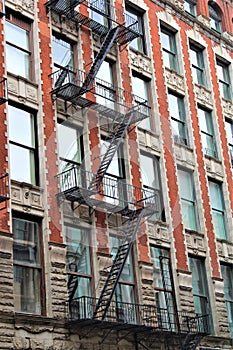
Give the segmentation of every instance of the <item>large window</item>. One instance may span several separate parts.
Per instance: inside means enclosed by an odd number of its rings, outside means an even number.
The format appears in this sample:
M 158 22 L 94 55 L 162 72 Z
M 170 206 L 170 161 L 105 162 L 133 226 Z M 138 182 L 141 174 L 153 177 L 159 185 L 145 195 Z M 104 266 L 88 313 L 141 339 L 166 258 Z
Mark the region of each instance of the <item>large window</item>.
M 219 85 L 221 95 L 223 98 L 230 99 L 232 98 L 231 92 L 231 88 L 230 75 L 229 70 L 230 64 L 224 61 L 217 59 L 217 70 Z
M 203 85 L 206 85 L 204 69 L 203 49 L 200 47 L 196 45 L 194 45 L 191 41 L 190 44 L 190 56 L 192 68 L 193 78 L 195 83 Z
M 41 258 L 40 231 L 38 222 L 13 217 L 14 251 L 13 257 L 14 259 L 14 289 L 15 311 L 20 312 L 37 314 L 41 314 L 42 310 L 41 294 L 42 292 L 42 277 Z
M 114 80 L 113 75 L 113 68 L 112 64 L 108 61 L 104 61 L 101 65 L 98 71 L 96 78 L 96 84 L 95 88 L 96 98 L 96 102 L 100 104 L 110 108 L 113 109 L 115 108 L 115 91 L 113 83 Z
M 212 157 L 217 158 L 217 152 L 215 138 L 213 125 L 212 116 L 211 112 L 206 110 L 199 107 L 198 109 L 198 113 L 199 123 L 201 131 L 201 135 L 202 143 L 204 154 Z
M 59 68 L 62 67 L 68 66 L 72 68 L 74 65 L 73 49 L 72 45 L 68 42 L 64 40 L 53 35 L 52 38 L 52 46 L 53 60 L 55 67 Z
M 230 156 L 232 165 L 233 167 L 233 122 L 230 120 L 226 120 L 225 122 L 226 130 L 228 145 L 230 153 Z
M 60 171 L 62 172 L 74 166 L 78 166 L 81 164 L 82 158 L 82 139 L 81 134 L 79 129 L 75 128 L 70 125 L 66 123 L 61 123 L 63 124 L 58 124 L 58 135 L 59 147 L 60 167 Z
M 184 100 L 183 98 L 178 96 L 171 93 L 168 94 L 169 108 L 171 118 L 172 130 L 174 141 L 179 144 L 188 145 L 188 139 L 186 121 L 184 104 Z
M 18 181 L 23 182 L 29 183 L 34 185 L 38 185 L 38 170 L 37 151 L 37 147 L 35 127 L 35 116 L 31 113 L 25 111 L 12 106 L 8 106 L 9 133 L 10 145 L 10 164 L 11 178 Z
M 65 230 L 67 249 L 66 261 L 67 265 L 68 279 L 68 290 L 70 299 L 85 296 L 91 296 L 91 281 L 92 277 L 91 264 L 91 256 L 89 232 L 85 229 L 71 226 L 65 226 Z
M 233 337 L 233 267 L 230 265 L 221 264 L 221 269 L 222 277 L 224 281 L 224 291 L 226 303 L 227 312 L 228 316 L 229 327 L 230 329 L 231 337 Z
M 163 329 L 167 329 L 174 330 L 175 323 L 174 314 L 174 301 L 173 297 L 174 295 L 172 279 L 170 263 L 169 252 L 168 250 L 153 246 L 150 247 L 151 256 L 151 260 L 153 264 L 153 271 L 154 289 L 156 306 L 158 309 L 159 320 L 160 325 Z
M 211 313 L 209 296 L 208 291 L 208 286 L 204 260 L 203 260 L 196 258 L 190 257 L 189 260 L 190 269 L 192 273 L 192 280 L 193 294 L 195 311 L 198 316 L 207 316 L 208 314 L 208 318 L 210 330 L 212 333 L 212 320 Z M 202 327 L 203 325 L 203 332 L 205 329 L 205 323 L 203 320 L 203 324 L 199 323 L 200 331 Z
M 125 10 L 126 20 L 126 26 L 131 27 L 133 28 L 131 29 L 135 29 L 135 25 L 132 26 L 133 23 L 137 22 L 136 29 L 137 33 L 139 33 L 138 37 L 133 40 L 129 43 L 129 46 L 134 49 L 142 52 L 146 54 L 146 45 L 144 33 L 143 17 L 143 13 L 138 11 L 130 6 L 126 6 L 126 12 Z
M 184 7 L 185 11 L 195 17 L 196 17 L 197 13 L 196 8 L 196 0 L 184 0 Z
M 108 18 L 111 14 L 110 12 L 109 1 L 105 0 L 95 1 L 97 0 L 92 0 L 90 1 L 91 13 L 91 18 L 95 21 L 107 27 L 109 26 Z
M 144 189 L 147 196 L 148 197 L 149 197 L 151 192 L 152 194 L 156 191 L 159 195 L 160 201 L 158 214 L 155 214 L 156 218 L 165 221 L 162 192 L 161 189 L 161 185 L 159 169 L 159 160 L 155 157 L 149 155 L 145 153 L 140 153 L 140 164 L 142 180 L 143 189 Z
M 196 231 L 198 231 L 198 217 L 197 212 L 196 201 L 195 190 L 193 180 L 193 175 L 191 172 L 183 170 L 184 169 L 178 169 L 178 180 L 180 196 L 181 198 L 182 216 L 185 228 Z
M 222 32 L 222 23 L 220 11 L 218 7 L 211 1 L 210 1 L 208 5 L 210 21 L 211 25 L 211 28 L 215 30 L 220 33 Z
M 147 81 L 141 77 L 140 77 L 133 75 L 132 78 L 132 88 L 134 96 L 134 103 L 137 105 L 141 105 L 140 110 L 146 114 L 148 114 L 149 98 L 149 92 L 148 85 L 149 85 L 148 81 Z M 146 129 L 150 129 L 151 127 L 151 122 L 149 117 L 140 122 L 139 126 Z M 145 105 L 145 110 L 143 110 L 142 103 Z
M 5 26 L 6 48 L 6 57 L 7 71 L 9 72 L 23 77 L 29 79 L 32 77 L 30 64 L 31 62 L 30 36 L 30 24 L 25 22 L 20 18 L 15 17 L 11 14 L 7 13 L 6 18 Z
M 129 307 L 126 303 L 135 304 L 135 283 L 134 276 L 133 261 L 132 252 L 131 250 L 126 261 L 119 280 L 116 290 L 115 294 L 116 306 L 116 310 L 117 320 L 120 322 L 135 323 L 136 317 L 136 311 L 133 306 Z M 114 259 L 120 244 L 121 244 L 121 237 L 115 236 L 110 236 L 111 244 L 111 253 Z
M 222 239 L 227 239 L 226 225 L 225 220 L 225 208 L 222 190 L 222 186 L 220 183 L 209 181 L 209 191 L 211 204 L 213 221 L 215 234 L 217 238 Z
M 168 28 L 162 27 L 161 28 L 161 41 L 163 53 L 163 56 L 164 64 L 167 68 L 178 71 L 178 61 L 176 43 L 176 33 L 167 29 Z

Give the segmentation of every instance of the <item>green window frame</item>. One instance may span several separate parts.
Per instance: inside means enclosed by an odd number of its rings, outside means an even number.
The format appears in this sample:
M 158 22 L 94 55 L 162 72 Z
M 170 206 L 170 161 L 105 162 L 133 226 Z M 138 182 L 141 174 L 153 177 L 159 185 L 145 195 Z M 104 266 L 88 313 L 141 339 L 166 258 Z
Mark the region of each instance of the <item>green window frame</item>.
M 227 239 L 227 232 L 225 218 L 225 206 L 222 189 L 222 184 L 217 182 L 214 182 L 209 180 L 208 182 L 210 199 L 212 212 L 212 216 L 215 234 L 217 238 L 222 239 Z
M 54 66 L 57 68 L 60 68 L 68 66 L 72 69 L 73 67 L 74 69 L 74 58 L 73 45 L 69 42 L 53 34 L 52 37 L 52 53 Z
M 143 102 L 146 106 L 150 106 L 149 95 L 149 82 L 141 77 L 137 76 L 138 75 L 133 75 L 132 78 L 132 86 L 134 102 L 135 105 L 139 105 Z M 139 127 L 150 130 L 151 128 L 151 122 L 150 117 L 143 119 L 139 124 Z M 145 110 L 145 114 L 147 114 L 148 110 Z
M 232 99 L 231 90 L 231 85 L 229 67 L 230 69 L 230 63 L 228 62 L 223 61 L 217 58 L 216 60 L 217 66 L 216 65 L 217 71 L 218 79 L 221 96 L 226 99 Z
M 215 158 L 218 158 L 216 143 L 213 124 L 212 115 L 212 113 L 200 107 L 198 107 L 198 115 L 199 123 L 201 131 L 201 137 L 203 150 L 205 155 Z
M 137 21 L 137 28 L 136 26 L 137 33 L 139 33 L 138 37 L 129 42 L 129 47 L 145 54 L 147 54 L 146 41 L 144 31 L 145 31 L 144 26 L 143 16 L 143 12 L 137 9 L 126 4 L 125 16 L 126 24 L 129 28 L 132 26 L 132 18 L 136 23 Z M 134 25 L 132 29 L 136 29 Z
M 92 297 L 92 269 L 91 256 L 90 235 L 88 230 L 84 228 L 69 225 L 65 223 L 65 233 L 67 248 L 66 259 L 66 263 L 68 279 L 68 289 L 73 298 L 84 297 Z M 76 290 L 69 290 L 70 286 Z M 73 283 L 74 280 L 77 283 Z
M 230 120 L 226 119 L 225 122 L 226 132 L 228 144 L 230 155 L 231 163 L 233 167 L 233 122 Z
M 9 104 L 8 109 L 9 132 L 10 152 L 10 164 L 11 178 L 16 181 L 29 183 L 34 185 L 38 185 L 39 180 L 38 163 L 37 144 L 36 125 L 36 120 L 35 115 L 31 113 L 13 106 Z
M 42 284 L 42 267 L 41 246 L 40 223 L 30 219 L 24 219 L 13 216 L 12 222 L 13 236 L 14 239 L 13 244 L 14 279 L 14 289 L 15 311 L 25 313 L 35 314 L 39 315 L 43 313 Z
M 186 145 L 186 146 L 189 144 L 188 139 L 188 135 L 186 119 L 184 102 L 184 98 L 169 92 L 168 95 L 169 110 L 170 112 L 171 122 L 173 137 L 174 141 L 179 144 Z
M 178 180 L 179 190 L 181 202 L 182 216 L 185 228 L 190 230 L 197 231 L 198 231 L 199 227 L 199 223 L 197 209 L 196 197 L 193 178 L 193 173 L 189 171 L 182 169 L 178 169 Z
M 197 0 L 184 0 L 184 8 L 185 12 L 186 12 L 190 14 L 195 17 L 197 16 L 196 1 Z
M 229 326 L 231 337 L 233 337 L 233 267 L 232 265 L 220 264 L 221 268 L 222 277 L 224 282 L 224 293 L 226 304 L 227 313 L 228 317 Z
M 204 52 L 203 48 L 200 47 L 190 42 L 190 57 L 192 69 L 193 78 L 195 83 L 198 84 L 206 86 L 205 72 L 204 65 L 204 61 L 203 52 Z
M 212 30 L 213 29 L 219 33 L 222 33 L 222 21 L 220 11 L 218 7 L 214 4 L 211 4 L 209 1 L 208 7 L 210 20 Z
M 98 71 L 96 78 L 95 92 L 96 96 L 96 102 L 107 107 L 112 109 L 115 110 L 116 91 L 114 85 L 114 68 L 113 64 L 109 61 L 104 60 L 106 61 L 103 61 Z
M 177 71 L 179 70 L 178 61 L 177 51 L 176 40 L 176 33 L 170 30 L 163 26 L 161 26 L 161 42 L 163 55 L 163 59 L 165 67 L 169 68 L 169 69 Z
M 206 274 L 205 261 L 202 259 L 191 257 L 189 257 L 189 264 L 192 275 L 192 285 L 193 291 L 194 305 L 195 311 L 198 316 L 207 316 L 208 323 L 211 334 L 213 333 L 212 313 L 211 312 L 210 301 L 208 287 L 207 278 Z M 200 332 L 203 325 L 203 331 L 205 328 L 205 323 L 201 324 L 200 322 L 199 327 Z

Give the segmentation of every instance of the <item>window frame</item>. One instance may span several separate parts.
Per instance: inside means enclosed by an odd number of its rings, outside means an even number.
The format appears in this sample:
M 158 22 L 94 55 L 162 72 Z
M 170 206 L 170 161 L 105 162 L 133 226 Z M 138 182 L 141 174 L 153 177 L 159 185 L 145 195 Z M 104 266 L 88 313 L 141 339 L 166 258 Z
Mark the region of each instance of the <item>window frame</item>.
M 202 138 L 202 143 L 204 155 L 210 157 L 217 159 L 218 159 L 218 154 L 217 150 L 215 132 L 214 128 L 213 121 L 212 111 L 208 110 L 203 107 L 199 105 L 198 106 L 198 115 L 200 130 Z M 201 126 L 201 117 L 199 111 L 203 111 L 205 119 L 206 130 L 204 130 Z M 204 147 L 204 140 L 207 145 L 209 141 L 210 143 L 211 141 L 211 148 Z
M 183 218 L 185 229 L 193 231 L 198 232 L 198 231 L 200 227 L 198 212 L 196 196 L 196 192 L 195 187 L 193 175 L 194 177 L 194 175 L 193 171 L 179 167 L 178 168 L 177 170 L 178 174 L 178 181 L 180 197 L 181 205 L 182 216 L 184 216 L 183 212 L 183 208 L 182 204 L 183 202 L 189 204 L 187 205 L 191 204 L 192 212 L 193 210 L 193 215 L 195 220 L 194 227 L 187 227 L 185 223 Z M 181 180 L 180 173 L 180 172 L 184 172 L 184 173 L 188 174 L 191 186 L 192 186 L 192 193 L 193 197 L 191 198 L 186 198 L 182 197 L 181 192 L 181 183 L 186 189 L 187 187 L 187 183 L 185 183 L 183 177 Z
M 227 140 L 229 151 L 231 163 L 231 164 L 233 168 L 233 121 L 231 119 L 227 119 L 226 117 L 225 122 L 226 134 Z M 228 133 L 228 129 L 227 125 L 229 125 L 229 129 L 231 129 Z M 229 135 L 231 132 L 231 138 Z
M 160 25 L 161 49 L 162 47 L 164 66 L 169 69 L 174 71 L 179 72 L 180 69 L 178 59 L 177 43 L 176 40 L 177 31 L 171 29 L 162 23 Z M 169 40 L 169 49 L 165 47 L 164 48 L 162 36 L 165 35 L 167 36 Z M 165 53 L 166 53 L 168 57 L 169 65 L 166 65 Z
M 14 255 L 13 258 L 13 266 L 15 267 L 19 267 L 27 269 L 32 269 L 35 271 L 39 271 L 40 275 L 40 291 L 38 294 L 40 301 L 40 313 L 30 312 L 25 312 L 21 310 L 16 311 L 22 313 L 40 315 L 45 315 L 46 313 L 46 309 L 45 286 L 45 280 L 44 259 L 43 242 L 42 227 L 42 223 L 40 218 L 32 215 L 27 215 L 16 212 L 12 212 L 12 230 L 14 235 L 14 233 L 13 222 L 17 220 L 37 224 L 38 243 L 39 257 L 39 263 L 34 265 L 26 262 L 20 262 L 20 260 L 15 260 Z M 15 239 L 13 235 L 13 244 L 15 247 Z M 15 274 L 14 277 L 15 279 Z
M 72 70 L 76 69 L 75 68 L 75 57 L 74 52 L 75 44 L 73 43 L 68 39 L 67 38 L 60 35 L 56 32 L 53 32 L 51 37 L 52 53 L 53 61 L 53 65 L 55 70 L 61 69 L 67 66 L 67 64 L 63 65 L 59 63 L 56 62 L 54 58 L 54 48 L 53 46 L 56 41 L 59 41 L 64 43 L 70 46 L 69 50 L 68 51 L 70 52 L 71 60 L 72 64 L 68 64 L 69 68 Z M 57 42 L 58 45 L 63 46 Z
M 148 54 L 147 51 L 147 46 L 145 33 L 144 16 L 145 12 L 137 7 L 130 4 L 126 3 L 125 10 L 125 14 L 130 16 L 134 18 L 137 17 L 138 26 L 138 32 L 140 33 L 139 37 L 135 38 L 134 40 L 129 42 L 129 47 L 134 50 L 138 51 L 146 55 Z M 127 24 L 127 16 L 126 18 L 126 26 Z M 134 47 L 133 43 L 137 43 Z
M 197 13 L 196 2 L 195 0 L 184 0 L 184 8 L 185 12 L 193 16 L 193 17 L 197 17 Z M 189 9 L 186 7 L 189 6 Z
M 204 57 L 204 48 L 198 45 L 191 41 L 189 41 L 189 47 L 190 51 L 192 51 L 196 53 L 197 63 L 196 65 L 193 61 L 192 63 L 192 55 L 190 55 L 190 59 L 192 70 L 193 79 L 195 83 L 201 85 L 206 86 L 205 66 Z
M 80 297 L 84 296 L 89 297 L 93 297 L 94 293 L 94 289 L 93 282 L 94 284 L 93 265 L 93 253 L 91 247 L 92 247 L 91 242 L 91 237 L 90 230 L 87 228 L 80 226 L 76 226 L 65 221 L 64 226 L 64 231 L 65 241 L 67 245 L 68 248 L 70 244 L 68 243 L 67 236 L 68 238 L 67 230 L 68 228 L 76 230 L 80 230 L 81 234 L 84 234 L 88 244 L 87 246 L 89 251 L 88 253 L 89 259 L 90 269 L 90 273 L 84 273 L 77 271 L 71 271 L 68 267 L 67 258 L 69 251 L 67 247 L 66 258 L 66 263 L 67 283 L 67 291 L 68 289 L 68 285 L 70 277 L 71 276 L 77 277 L 77 278 L 81 280 L 83 279 L 88 281 L 89 286 L 88 286 L 90 294 L 91 295 L 82 295 L 78 297 Z M 77 285 L 73 296 L 74 298 L 77 291 Z
M 226 221 L 226 210 L 224 196 L 222 187 L 223 185 L 222 183 L 215 181 L 209 178 L 208 180 L 209 196 L 210 200 L 212 217 L 214 228 L 215 234 L 217 239 L 222 239 L 227 240 L 228 236 L 227 226 Z M 224 228 L 224 235 L 222 236 L 218 234 L 218 231 L 215 225 L 214 217 L 214 213 L 221 215 L 222 220 L 222 224 Z M 211 196 L 211 184 L 213 184 L 213 186 L 218 186 L 218 194 L 221 201 L 219 206 L 219 203 L 218 202 L 218 206 L 213 206 L 213 199 Z
M 37 117 L 34 111 L 29 110 L 24 108 L 23 109 L 16 105 L 12 104 L 11 103 L 8 107 L 8 116 L 9 126 L 10 124 L 10 109 L 13 108 L 25 113 L 30 117 L 30 124 L 32 128 L 31 131 L 31 136 L 35 146 L 31 146 L 21 143 L 16 140 L 12 140 L 9 129 L 9 142 L 10 148 L 12 144 L 12 146 L 20 148 L 22 150 L 26 150 L 29 152 L 30 164 L 30 175 L 30 182 L 29 182 L 25 180 L 21 180 L 12 178 L 12 180 L 29 183 L 32 185 L 39 186 L 39 181 L 40 177 L 39 172 L 39 164 L 38 143 L 38 138 L 37 121 Z M 31 153 L 33 156 L 33 165 L 31 162 Z M 11 153 L 10 155 L 10 160 L 11 158 Z
M 218 82 L 220 90 L 221 97 L 230 100 L 232 100 L 231 84 L 230 75 L 230 62 L 228 62 L 219 58 L 220 57 L 216 57 L 216 66 L 217 70 Z M 217 67 L 221 67 L 223 78 L 219 76 L 218 70 L 220 69 Z
M 212 29 L 221 34 L 222 32 L 222 22 L 221 13 L 219 8 L 216 4 L 211 1 L 209 1 L 208 4 L 209 17 L 210 19 L 211 29 Z
M 175 134 L 172 131 L 174 142 L 179 144 L 182 145 L 189 146 L 189 141 L 187 124 L 185 106 L 184 96 L 178 95 L 172 91 L 168 91 L 168 96 L 169 112 L 171 120 L 171 126 L 173 131 L 172 123 L 176 123 L 178 127 L 179 135 Z M 171 106 L 170 100 L 170 96 L 172 96 L 176 99 L 176 103 L 179 115 L 179 118 L 173 115 L 172 114 L 174 110 Z M 181 134 L 180 127 L 180 125 L 183 130 L 183 137 Z M 176 129 L 177 128 L 173 129 L 176 130 Z
M 28 41 L 29 49 L 27 50 L 15 44 L 15 42 L 11 42 L 6 40 L 6 48 L 8 44 L 8 46 L 28 55 L 28 76 L 24 76 L 7 70 L 9 73 L 20 76 L 21 77 L 28 80 L 35 80 L 34 54 L 33 47 L 33 39 L 32 26 L 32 22 L 28 19 L 20 14 L 16 13 L 12 11 L 7 8 L 6 11 L 6 15 L 5 17 L 7 22 L 15 26 L 16 27 L 18 27 L 28 33 Z M 7 56 L 6 58 L 6 66 L 7 64 Z
M 233 266 L 224 263 L 220 263 L 222 277 L 224 282 L 224 296 L 226 304 L 226 308 L 227 312 L 229 327 L 231 335 L 232 338 L 233 336 Z M 229 278 L 225 278 L 228 273 L 228 277 L 230 277 L 231 281 L 231 283 L 227 284 Z M 227 294 L 232 294 L 232 297 L 227 298 Z M 230 320 L 232 320 L 231 324 L 230 321 Z M 225 271 L 223 270 L 224 268 L 225 270 Z M 229 289 L 229 293 L 228 291 Z

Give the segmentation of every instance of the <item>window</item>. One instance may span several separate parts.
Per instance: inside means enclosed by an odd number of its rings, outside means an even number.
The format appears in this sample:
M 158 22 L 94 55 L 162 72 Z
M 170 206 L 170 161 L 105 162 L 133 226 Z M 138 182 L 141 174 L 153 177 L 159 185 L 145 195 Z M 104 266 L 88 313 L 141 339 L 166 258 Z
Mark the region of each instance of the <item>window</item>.
M 185 11 L 195 17 L 196 17 L 197 13 L 196 8 L 196 0 L 184 0 L 184 7 Z
M 219 84 L 220 92 L 222 97 L 227 99 L 231 99 L 231 86 L 230 79 L 229 68 L 230 64 L 217 59 L 217 71 Z
M 103 182 L 103 195 L 108 198 L 104 199 L 109 203 L 116 205 L 120 205 L 124 206 L 126 204 L 125 199 L 126 201 L 125 195 L 126 197 L 125 188 L 125 182 L 121 181 L 125 178 L 125 173 L 123 157 L 123 150 L 120 146 L 117 151 L 114 155 L 108 168 L 105 176 Z M 101 155 L 104 156 L 108 149 L 110 145 L 110 141 L 105 140 L 101 139 Z
M 201 47 L 197 46 L 192 43 L 190 43 L 190 59 L 191 61 L 193 78 L 195 83 L 203 85 L 206 85 L 204 69 L 203 49 Z
M 68 66 L 72 68 L 74 67 L 73 46 L 68 42 L 64 41 L 64 40 L 53 35 L 52 38 L 52 46 L 53 60 L 55 67 L 59 68 L 63 67 Z
M 80 131 L 76 128 L 75 128 L 68 124 L 64 123 L 60 124 L 58 124 L 58 136 L 59 148 L 60 166 L 60 170 L 61 172 L 65 171 L 74 166 L 78 166 L 81 164 L 82 160 L 83 153 L 82 146 L 82 139 Z
M 168 96 L 169 107 L 171 118 L 172 131 L 174 140 L 177 143 L 185 145 L 188 145 L 187 128 L 186 124 L 185 111 L 184 104 L 184 100 L 183 98 L 178 96 L 171 93 L 169 93 Z
M 135 323 L 136 321 L 136 310 L 133 306 L 129 307 L 126 303 L 135 304 L 135 284 L 134 275 L 133 262 L 132 251 L 130 251 L 126 261 L 119 280 L 115 293 L 116 307 L 116 313 L 118 322 Z M 121 237 L 115 236 L 110 236 L 110 239 L 112 248 L 111 250 L 113 261 L 117 253 L 118 248 L 121 243 Z
M 134 96 L 134 102 L 137 106 L 138 105 L 143 103 L 144 107 L 144 111 L 142 108 L 142 111 L 144 114 L 149 115 L 148 106 L 149 108 L 149 99 L 148 82 L 145 80 L 137 76 L 132 76 L 132 88 Z M 150 118 L 148 117 L 140 122 L 139 126 L 146 129 L 150 129 L 151 127 L 150 122 Z
M 207 316 L 208 314 L 208 321 L 211 333 L 212 331 L 212 320 L 211 313 L 209 296 L 208 291 L 208 286 L 206 273 L 204 260 L 199 259 L 190 257 L 189 260 L 190 269 L 192 274 L 192 283 L 194 303 L 195 311 L 198 316 Z M 205 328 L 205 322 L 203 322 L 203 325 L 201 322 L 199 323 L 200 331 L 202 331 L 202 325 L 203 327 L 203 331 L 207 328 Z
M 209 186 L 209 189 L 210 199 L 212 211 L 212 216 L 215 234 L 217 238 L 222 239 L 226 239 L 227 237 L 226 227 L 225 222 L 225 208 L 222 190 L 222 185 L 219 183 L 210 181 L 208 182 Z
M 212 157 L 217 158 L 217 152 L 215 138 L 213 126 L 212 116 L 211 112 L 210 112 L 199 107 L 198 109 L 198 113 L 199 123 L 201 131 L 201 135 L 203 150 L 205 155 Z
M 17 18 L 7 12 L 5 26 L 6 48 L 6 55 L 7 71 L 25 78 L 30 79 L 31 77 L 31 69 L 30 65 L 31 61 L 30 38 L 30 24 L 25 22 L 21 18 Z
M 105 0 L 95 1 L 97 0 L 91 0 L 90 2 L 91 14 L 91 18 L 95 21 L 107 27 L 108 27 L 109 23 L 108 22 L 108 18 L 110 14 L 109 2 Z
M 196 199 L 192 173 L 181 169 L 178 169 L 178 179 L 179 189 L 181 200 L 182 216 L 185 228 L 195 231 L 198 231 L 198 220 L 196 204 Z
M 126 15 L 126 26 L 130 28 L 131 26 L 133 30 L 139 34 L 138 37 L 133 40 L 129 43 L 129 46 L 134 49 L 142 52 L 146 54 L 146 43 L 144 35 L 143 15 L 143 13 L 138 11 L 133 8 L 126 6 L 125 17 Z M 132 24 L 135 23 L 134 25 Z
M 91 258 L 90 241 L 89 232 L 85 229 L 66 225 L 65 230 L 67 249 L 66 259 L 68 276 L 68 290 L 70 299 L 84 296 L 89 297 L 92 295 L 91 290 L 92 270 L 91 272 Z
M 222 277 L 224 281 L 224 291 L 226 303 L 227 312 L 229 325 L 231 336 L 232 338 L 233 336 L 233 267 L 230 265 L 221 264 L 221 269 Z
M 37 144 L 35 128 L 35 116 L 31 113 L 25 111 L 12 106 L 8 106 L 9 131 L 10 147 L 10 160 L 11 178 L 18 181 L 22 182 L 26 182 L 34 185 L 38 185 L 38 171 L 37 148 Z
M 226 132 L 228 144 L 232 166 L 233 166 L 233 122 L 229 120 L 226 120 L 225 123 L 226 128 Z
M 164 64 L 167 68 L 178 71 L 178 61 L 176 43 L 175 32 L 170 31 L 166 28 L 165 27 L 161 27 L 161 43 L 162 47 Z
M 153 194 L 155 190 L 159 195 L 160 201 L 158 214 L 155 214 L 157 219 L 165 221 L 165 217 L 164 213 L 163 202 L 161 187 L 160 181 L 159 166 L 159 160 L 155 157 L 142 153 L 140 153 L 140 163 L 142 182 L 143 188 L 147 196 L 149 197 L 151 191 Z
M 215 30 L 220 33 L 222 32 L 222 24 L 221 15 L 218 7 L 214 4 L 209 2 L 208 6 L 209 12 L 210 21 L 211 25 L 211 28 Z
M 99 69 L 96 77 L 96 81 L 95 92 L 97 96 L 96 97 L 96 102 L 109 108 L 114 109 L 115 109 L 115 91 L 113 83 L 113 68 L 111 63 L 107 61 L 103 61 Z
M 39 223 L 31 220 L 27 220 L 13 217 L 13 225 L 14 243 L 13 247 L 14 269 L 14 289 L 15 311 L 36 314 L 41 314 L 42 310 L 41 296 L 42 288 L 42 272 L 40 251 L 41 253 L 40 244 L 40 232 Z
M 150 249 L 151 256 L 151 260 L 153 264 L 153 272 L 154 290 L 155 296 L 156 308 L 158 308 L 158 318 L 159 326 L 164 329 L 175 330 L 174 304 L 174 298 L 173 283 L 171 271 L 169 252 L 168 250 L 153 246 L 151 246 Z

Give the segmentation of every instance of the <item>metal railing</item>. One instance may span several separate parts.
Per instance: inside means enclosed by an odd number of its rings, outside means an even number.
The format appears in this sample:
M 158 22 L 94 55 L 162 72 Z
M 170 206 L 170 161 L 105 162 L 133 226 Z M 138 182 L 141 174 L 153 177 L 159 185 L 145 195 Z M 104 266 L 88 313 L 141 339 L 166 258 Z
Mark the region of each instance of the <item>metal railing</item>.
M 107 106 L 109 100 L 115 104 L 110 104 L 114 110 L 116 109 L 120 111 L 125 114 L 129 113 L 133 109 L 146 117 L 150 117 L 151 108 L 147 100 L 135 95 L 130 92 L 114 86 L 114 85 L 108 82 L 98 78 L 95 78 L 90 91 L 94 94 L 104 99 Z M 60 91 L 64 90 L 66 87 L 69 92 L 69 95 L 66 95 L 67 99 L 72 99 L 72 89 L 69 88 L 69 84 L 80 89 L 75 90 L 77 95 L 83 93 L 82 88 L 83 84 L 88 73 L 68 66 L 66 66 L 54 72 L 51 76 L 53 80 L 53 89 L 52 93 L 56 94 Z
M 66 196 L 67 193 L 76 192 L 77 188 L 81 194 L 83 193 L 83 197 L 88 196 L 94 195 L 98 193 L 105 198 L 106 201 L 112 200 L 112 204 L 116 204 L 125 207 L 130 204 L 135 205 L 141 207 L 147 206 L 152 208 L 154 212 L 158 212 L 160 208 L 160 199 L 158 191 L 154 189 L 147 189 L 134 186 L 127 183 L 123 180 L 113 176 L 105 175 L 102 181 L 100 188 L 95 190 L 92 189 L 90 190 L 93 178 L 93 173 L 83 170 L 79 166 L 74 166 L 56 176 L 59 178 L 60 189 L 60 193 L 62 193 Z
M 112 301 L 104 320 L 106 322 L 110 322 L 149 327 L 162 331 L 168 331 L 177 333 L 204 334 L 209 334 L 209 315 L 198 315 L 193 312 L 188 312 L 182 311 L 174 312 L 174 310 L 168 311 L 167 309 L 159 308 L 152 305 L 129 303 L 124 302 Z M 87 296 L 83 296 L 72 300 L 69 304 L 69 318 L 73 321 L 89 320 L 93 319 L 95 307 L 97 303 L 97 299 Z M 99 321 L 101 321 L 101 314 L 99 314 Z M 98 318 L 95 317 L 96 321 Z
M 3 202 L 9 199 L 9 191 L 8 178 L 8 174 L 3 172 L 0 172 L 0 202 Z

